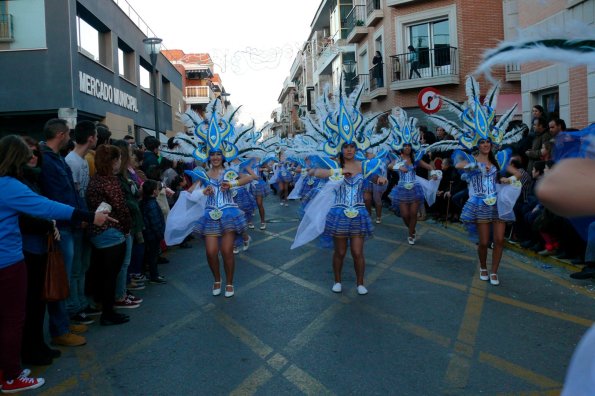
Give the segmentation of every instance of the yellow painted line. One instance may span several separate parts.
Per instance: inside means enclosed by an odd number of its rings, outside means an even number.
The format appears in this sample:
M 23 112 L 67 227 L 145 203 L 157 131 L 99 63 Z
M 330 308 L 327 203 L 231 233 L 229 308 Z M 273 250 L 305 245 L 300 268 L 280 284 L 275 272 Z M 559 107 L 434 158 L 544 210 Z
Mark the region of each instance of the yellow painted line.
M 305 394 L 308 395 L 333 395 L 333 393 L 329 390 L 321 383 L 304 371 L 296 366 L 292 364 L 288 369 L 283 372 L 283 376 L 289 381 L 293 384 Z
M 464 349 L 464 356 L 455 352 L 449 363 L 445 376 L 445 381 L 450 388 L 461 389 L 467 385 L 471 367 L 470 359 L 466 356 L 472 355 L 475 344 L 485 297 L 485 285 L 478 278 L 473 276 L 472 284 L 457 338 L 457 342 L 463 345 L 455 345 L 455 349 Z
M 373 284 L 390 266 L 395 264 L 395 263 L 404 253 L 408 251 L 407 246 L 401 245 L 388 256 L 380 262 L 385 265 L 380 265 L 373 267 L 373 269 L 366 274 L 365 279 L 365 284 L 369 285 Z
M 450 347 L 451 339 L 426 328 L 404 320 L 394 315 L 388 314 L 374 307 L 365 304 L 361 304 L 361 307 L 366 311 L 389 323 L 393 324 L 405 331 L 415 336 L 422 338 L 446 348 Z
M 588 319 L 565 313 L 553 310 L 532 304 L 526 303 L 510 298 L 493 293 L 489 293 L 488 298 L 495 301 L 540 314 L 587 327 L 591 327 L 593 324 L 593 320 Z
M 519 378 L 542 389 L 555 388 L 560 388 L 562 384 L 554 380 L 542 375 L 536 373 L 521 366 L 515 364 L 493 355 L 487 353 L 479 352 L 479 361 L 489 365 L 514 377 Z
M 315 254 L 319 253 L 318 251 L 313 249 L 308 251 L 292 260 L 289 261 L 280 267 L 278 268 L 282 270 L 287 270 L 291 268 L 293 266 L 297 264 Z
M 445 280 L 416 272 L 407 270 L 400 268 L 392 268 L 391 270 L 397 273 L 418 279 L 431 283 L 452 288 L 463 292 L 467 292 L 469 288 L 465 285 Z
M 284 349 L 290 355 L 298 351 L 306 345 L 319 334 L 322 329 L 330 323 L 338 312 L 343 308 L 344 304 L 334 303 L 324 311 L 294 338 L 290 341 Z
M 269 366 L 277 371 L 280 371 L 288 362 L 288 360 L 282 355 L 278 353 L 277 353 L 271 357 L 267 362 Z
M 226 328 L 229 332 L 237 337 L 255 353 L 263 359 L 270 355 L 273 349 L 264 343 L 257 337 L 236 322 L 228 315 L 220 311 L 214 314 L 216 320 Z
M 204 286 L 204 290 L 195 287 L 191 288 L 186 284 L 180 282 L 176 280 L 169 280 L 168 278 L 168 283 L 175 287 L 179 291 L 186 296 L 186 297 L 197 305 L 201 306 L 207 303 L 206 296 L 212 297 L 211 293 L 212 283 L 208 283 L 208 284 Z
M 243 255 L 241 258 L 242 260 L 247 262 L 257 267 L 269 272 L 273 271 L 276 268 L 262 261 L 246 255 Z
M 271 273 L 267 273 L 263 275 L 245 285 L 241 287 L 241 291 L 243 292 L 254 288 L 274 277 L 275 276 Z
M 338 294 L 330 292 L 330 279 L 329 282 L 329 288 L 319 286 L 313 283 L 293 275 L 289 273 L 283 272 L 279 276 L 283 278 L 315 292 L 323 296 L 336 299 L 341 302 L 345 303 L 349 303 L 351 300 L 342 293 Z
M 43 388 L 39 389 L 44 391 L 40 394 L 43 396 L 55 396 L 71 392 L 78 386 L 78 381 L 77 377 L 73 376 L 67 379 L 59 384 L 53 386 L 46 389 Z M 47 381 L 46 384 L 47 387 Z
M 256 393 L 258 389 L 269 381 L 274 375 L 265 367 L 263 366 L 259 368 L 248 377 L 234 390 L 229 394 L 232 396 L 237 396 L 252 395 Z

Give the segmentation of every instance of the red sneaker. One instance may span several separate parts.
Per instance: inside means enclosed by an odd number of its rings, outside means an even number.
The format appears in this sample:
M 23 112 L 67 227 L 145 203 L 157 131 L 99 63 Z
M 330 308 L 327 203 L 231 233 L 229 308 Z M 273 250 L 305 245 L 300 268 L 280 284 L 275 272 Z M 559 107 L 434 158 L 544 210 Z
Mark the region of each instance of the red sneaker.
M 30 378 L 21 374 L 20 376 L 13 380 L 4 380 L 0 383 L 2 384 L 1 391 L 3 393 L 15 393 L 27 390 L 35 389 L 41 387 L 46 381 L 42 378 Z

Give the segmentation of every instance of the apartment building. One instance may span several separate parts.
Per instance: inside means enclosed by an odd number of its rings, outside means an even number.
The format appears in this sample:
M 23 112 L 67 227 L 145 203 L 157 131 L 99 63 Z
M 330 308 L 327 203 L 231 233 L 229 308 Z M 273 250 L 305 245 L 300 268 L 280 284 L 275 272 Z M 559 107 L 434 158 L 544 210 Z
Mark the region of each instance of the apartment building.
M 88 0 L 20 0 L 16 1 L 0 1 L 0 73 L 3 77 L 0 92 L 0 134 L 27 134 L 40 137 L 43 125 L 49 118 L 60 117 L 66 119 L 72 127 L 80 120 L 101 121 L 109 126 L 116 139 L 128 134 L 141 138 L 147 134 L 154 134 L 155 124 L 154 100 L 156 95 L 160 132 L 172 134 L 182 126 L 176 123 L 175 114 L 182 102 L 182 76 L 163 55 L 158 54 L 154 68 L 142 40 L 155 35 L 125 0 L 105 0 L 100 2 Z
M 224 105 L 229 105 L 229 93 L 226 92 L 219 74 L 214 73 L 214 63 L 208 53 L 196 53 L 186 54 L 183 50 L 175 49 L 162 51 L 165 57 L 172 63 L 182 76 L 182 89 L 184 101 L 184 107 L 182 111 L 191 108 L 200 114 L 203 113 L 206 106 L 213 98 L 220 97 Z

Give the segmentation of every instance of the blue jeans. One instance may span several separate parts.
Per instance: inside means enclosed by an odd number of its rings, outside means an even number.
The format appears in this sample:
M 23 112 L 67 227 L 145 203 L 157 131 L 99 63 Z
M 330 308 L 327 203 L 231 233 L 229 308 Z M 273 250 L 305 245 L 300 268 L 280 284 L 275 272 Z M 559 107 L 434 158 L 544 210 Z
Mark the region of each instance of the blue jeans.
M 89 268 L 91 252 L 91 247 L 89 243 L 85 238 L 84 231 L 80 229 L 74 229 L 72 233 L 73 245 L 73 256 L 70 280 L 70 295 L 66 302 L 66 307 L 69 315 L 73 316 L 85 309 L 88 305 L 88 301 L 85 295 L 85 281 L 86 273 Z
M 60 336 L 70 332 L 69 327 L 70 322 L 68 312 L 66 306 L 66 300 L 54 302 L 48 302 L 47 306 L 49 317 L 49 328 L 51 336 L 54 337 Z M 71 228 L 68 227 L 59 228 L 61 238 L 59 245 L 63 256 L 66 272 L 70 283 L 72 266 L 74 254 L 74 247 L 73 232 Z
M 116 282 L 116 290 L 115 297 L 117 301 L 123 299 L 126 295 L 126 289 L 128 277 L 128 268 L 130 264 L 131 260 L 133 243 L 133 239 L 130 233 L 125 238 L 126 246 L 125 257 L 118 275 Z

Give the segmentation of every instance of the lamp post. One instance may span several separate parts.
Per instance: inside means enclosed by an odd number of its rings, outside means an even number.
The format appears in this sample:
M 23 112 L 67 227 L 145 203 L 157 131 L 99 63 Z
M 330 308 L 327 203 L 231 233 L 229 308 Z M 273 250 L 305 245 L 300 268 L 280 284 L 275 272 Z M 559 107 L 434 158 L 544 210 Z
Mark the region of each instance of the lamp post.
M 145 44 L 145 51 L 149 54 L 153 70 L 152 71 L 152 83 L 154 91 L 154 107 L 155 129 L 155 136 L 160 142 L 159 131 L 158 101 L 157 92 L 157 72 L 156 67 L 157 57 L 160 52 L 162 39 L 155 37 L 143 39 L 143 43 Z

